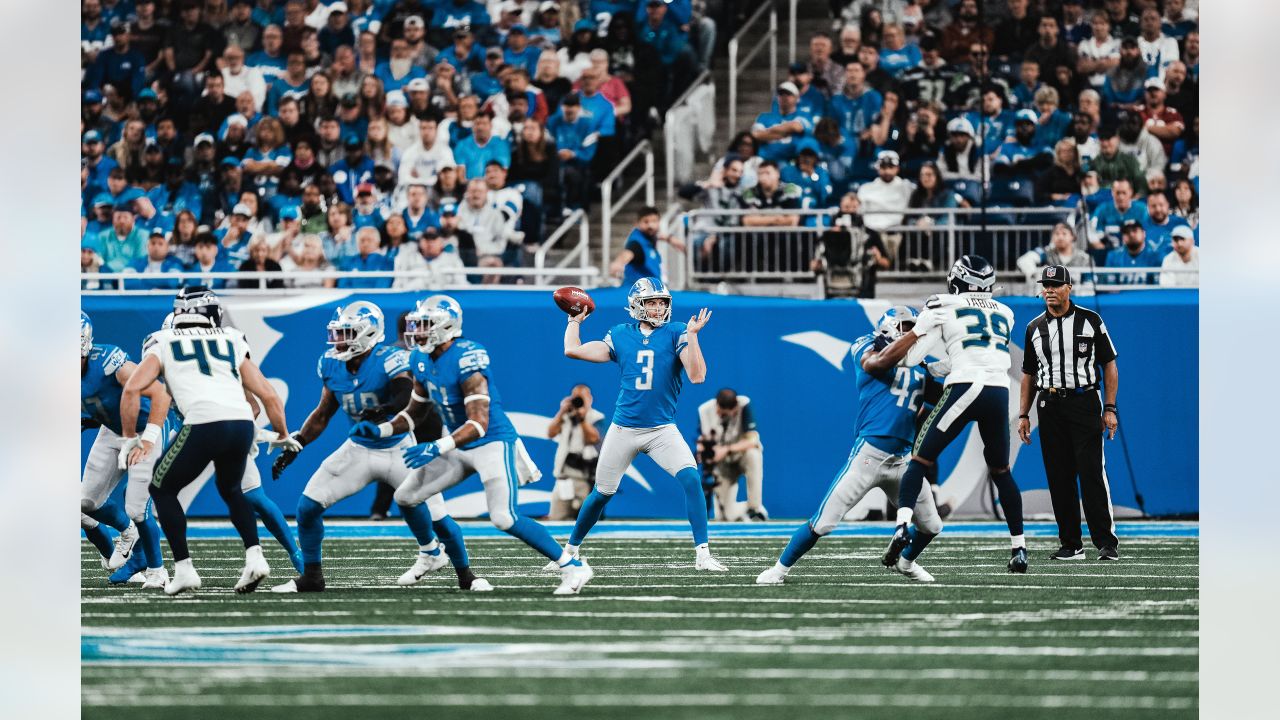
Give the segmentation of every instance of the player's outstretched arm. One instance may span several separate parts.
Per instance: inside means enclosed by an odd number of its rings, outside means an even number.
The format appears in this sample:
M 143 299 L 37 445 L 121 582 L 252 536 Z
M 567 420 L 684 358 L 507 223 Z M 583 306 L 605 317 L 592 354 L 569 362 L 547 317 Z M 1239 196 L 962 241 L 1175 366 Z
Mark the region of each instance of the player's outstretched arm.
M 712 313 L 708 308 L 702 308 L 695 316 L 691 317 L 686 327 L 687 343 L 680 355 L 681 362 L 690 381 L 695 384 L 699 384 L 705 381 L 707 372 L 706 362 L 701 350 L 698 335 L 700 331 L 710 320 Z
M 125 438 L 135 437 L 138 414 L 140 410 L 140 399 L 145 391 L 153 385 L 160 374 L 161 366 L 159 359 L 154 355 L 146 355 L 129 375 L 127 380 L 124 384 L 120 404 L 120 410 L 123 434 Z
M 327 388 L 322 388 L 321 397 L 318 404 L 308 416 L 298 433 L 299 439 L 304 445 L 318 437 L 325 429 L 339 408 L 339 403 L 333 392 Z
M 566 357 L 598 363 L 610 362 L 611 358 L 608 345 L 601 341 L 593 341 L 582 343 L 580 337 L 580 325 L 589 313 L 585 311 L 577 315 L 569 317 L 564 336 L 564 353 Z
M 167 389 L 159 381 L 154 381 L 141 391 L 141 395 L 149 400 L 149 413 L 147 421 L 148 425 L 162 426 L 171 406 L 172 401 Z M 137 364 L 127 360 L 116 373 L 116 378 L 123 388 L 137 370 Z

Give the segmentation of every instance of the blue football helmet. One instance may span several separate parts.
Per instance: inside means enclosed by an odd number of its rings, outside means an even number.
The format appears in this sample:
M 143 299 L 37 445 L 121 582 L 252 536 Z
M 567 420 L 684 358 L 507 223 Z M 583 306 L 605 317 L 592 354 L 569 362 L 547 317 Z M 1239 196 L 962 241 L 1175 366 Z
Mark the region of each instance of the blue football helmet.
M 333 357 L 342 361 L 347 361 L 372 349 L 376 343 L 384 340 L 384 317 L 382 311 L 373 303 L 365 301 L 357 301 L 345 307 L 336 308 L 333 317 L 327 325 L 328 343 L 332 347 Z
M 405 335 L 406 344 L 416 345 L 425 352 L 431 353 L 437 347 L 453 339 L 460 337 L 462 333 L 462 310 L 459 303 L 450 296 L 439 294 L 424 298 L 407 317 Z
M 658 327 L 668 322 L 671 316 L 671 293 L 660 279 L 652 277 L 638 279 L 628 291 L 627 300 L 627 308 L 631 317 L 639 321 L 646 322 L 654 327 Z M 653 298 L 666 299 L 666 307 L 661 317 L 657 319 L 651 318 L 644 305 L 645 301 Z
M 180 288 L 173 305 L 173 324 L 175 328 L 192 326 L 221 327 L 223 323 L 223 310 L 220 300 L 216 294 L 206 286 L 197 285 Z
M 964 255 L 953 264 L 947 279 L 949 289 L 952 294 L 957 294 L 971 292 L 991 292 L 996 279 L 995 269 L 986 259 L 978 255 Z
M 81 354 L 82 358 L 86 357 L 90 354 L 93 343 L 93 329 L 91 321 L 88 315 L 82 311 L 81 316 Z
M 877 334 L 884 337 L 890 342 L 896 341 L 914 326 L 918 314 L 913 308 L 903 305 L 891 306 L 880 318 L 877 323 L 876 330 Z

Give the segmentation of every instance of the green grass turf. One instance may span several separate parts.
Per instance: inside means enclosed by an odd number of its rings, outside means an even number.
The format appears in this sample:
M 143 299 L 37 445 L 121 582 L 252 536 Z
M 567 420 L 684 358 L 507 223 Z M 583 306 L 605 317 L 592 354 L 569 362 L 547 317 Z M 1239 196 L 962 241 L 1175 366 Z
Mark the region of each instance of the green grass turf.
M 844 718 L 1022 718 L 1195 718 L 1198 705 L 1198 541 L 1194 539 L 1125 539 L 1122 563 L 1052 563 L 1045 558 L 1057 544 L 1033 540 L 1029 575 L 1006 575 L 1007 540 L 942 536 L 921 559 L 939 582 L 916 585 L 878 566 L 884 539 L 828 537 L 796 566 L 784 587 L 755 587 L 754 577 L 777 558 L 785 539 L 720 540 L 713 545 L 729 574 L 695 573 L 688 541 L 600 539 L 583 549 L 597 575 L 580 597 L 552 597 L 557 578 L 538 569 L 545 562 L 516 541 L 500 538 L 469 541 L 474 569 L 498 587 L 492 594 L 461 593 L 448 567 L 412 589 L 393 586 L 413 559 L 413 546 L 403 540 L 330 540 L 325 545 L 330 590 L 321 595 L 233 594 L 243 554 L 235 541 L 193 541 L 192 550 L 205 587 L 192 598 L 173 599 L 135 586 L 108 587 L 91 545 L 82 546 L 82 618 L 86 652 L 103 634 L 113 661 L 87 661 L 82 670 L 83 717 L 202 718 L 327 718 L 393 717 L 398 708 L 433 718 Z M 266 549 L 278 582 L 293 576 L 283 553 L 274 544 Z M 276 631 L 265 637 L 213 636 L 230 628 Z

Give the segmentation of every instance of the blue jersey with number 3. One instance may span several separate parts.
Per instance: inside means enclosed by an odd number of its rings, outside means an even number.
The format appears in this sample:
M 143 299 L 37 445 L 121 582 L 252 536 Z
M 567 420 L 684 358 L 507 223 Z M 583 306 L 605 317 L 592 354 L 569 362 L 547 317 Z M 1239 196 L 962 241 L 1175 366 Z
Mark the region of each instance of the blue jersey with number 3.
M 865 441 L 885 452 L 895 455 L 904 455 L 911 449 L 915 434 L 915 417 L 920 406 L 924 383 L 924 372 L 917 367 L 910 368 L 897 366 L 880 372 L 868 372 L 862 368 L 862 357 L 873 350 L 874 336 L 868 335 L 854 342 L 851 352 L 855 368 L 855 380 L 858 393 L 858 412 L 856 424 L 857 442 Z
M 503 409 L 500 394 L 491 372 L 489 355 L 483 345 L 465 338 L 458 338 L 436 359 L 420 349 L 415 349 L 410 356 L 411 369 L 415 380 L 428 390 L 437 407 L 441 410 L 447 433 L 455 431 L 467 423 L 464 384 L 472 375 L 479 374 L 486 378 L 489 401 L 488 426 L 484 436 L 461 447 L 472 449 L 494 441 L 514 442 L 518 437 L 513 425 Z
M 407 351 L 390 345 L 378 345 L 373 348 L 354 374 L 348 368 L 347 362 L 333 357 L 333 351 L 329 350 L 319 359 L 317 372 L 325 387 L 334 393 L 342 410 L 353 424 L 358 421 L 360 413 L 390 401 L 390 380 L 409 369 Z M 350 438 L 354 443 L 372 449 L 385 449 L 394 447 L 409 433 L 405 432 L 385 438 L 371 438 L 356 437 Z
M 638 323 L 618 324 L 610 329 L 603 340 L 610 349 L 610 358 L 620 366 L 621 384 L 612 424 L 632 428 L 650 428 L 674 423 L 677 400 L 683 381 L 680 353 L 687 344 L 687 323 L 673 322 L 664 324 L 646 335 Z
M 93 419 L 119 435 L 123 435 L 120 417 L 120 401 L 123 389 L 115 375 L 129 359 L 126 352 L 114 345 L 100 345 L 94 344 L 87 358 L 87 367 L 81 381 L 81 414 Z M 136 431 L 141 431 L 145 427 L 150 407 L 150 401 L 144 396 L 141 401 Z

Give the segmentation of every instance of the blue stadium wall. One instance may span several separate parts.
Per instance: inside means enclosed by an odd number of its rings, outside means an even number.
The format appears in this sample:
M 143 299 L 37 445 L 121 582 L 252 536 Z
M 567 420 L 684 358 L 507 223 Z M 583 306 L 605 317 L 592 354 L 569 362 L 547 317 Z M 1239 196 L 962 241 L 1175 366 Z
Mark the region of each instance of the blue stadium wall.
M 888 303 L 881 301 L 811 301 L 679 293 L 672 318 L 685 320 L 699 306 L 711 307 L 715 316 L 701 338 L 710 371 L 705 385 L 685 384 L 678 412 L 678 426 L 689 440 L 696 436 L 696 407 L 724 386 L 733 387 L 753 400 L 765 448 L 765 504 L 774 518 L 804 518 L 814 510 L 849 451 L 857 408 L 847 344 L 868 331 Z M 1158 516 L 1198 514 L 1198 294 L 1194 291 L 1134 292 L 1080 299 L 1082 305 L 1100 310 L 1119 350 L 1122 438 L 1105 443 L 1106 464 L 1114 505 L 1126 511 Z M 464 310 L 466 335 L 487 345 L 494 362 L 494 378 L 544 478 L 520 490 L 520 509 L 533 516 L 547 512 L 554 443 L 545 438 L 545 426 L 572 385 L 583 381 L 593 388 L 596 408 L 610 416 L 617 390 L 617 367 L 568 360 L 561 354 L 564 317 L 545 292 L 511 291 L 456 292 Z M 245 331 L 264 372 L 285 395 L 290 428 L 299 428 L 321 393 L 315 361 L 325 349 L 325 325 L 336 306 L 358 297 L 339 290 L 286 298 L 228 298 L 232 322 Z M 157 327 L 171 306 L 167 297 L 84 297 L 83 308 L 92 315 L 97 341 L 121 345 L 136 359 L 144 335 Z M 683 518 L 682 500 L 674 481 L 642 455 L 610 507 L 610 517 Z M 349 423 L 340 415 L 276 483 L 269 480 L 269 458 L 257 458 L 266 489 L 289 515 L 312 471 L 345 437 Z M 942 457 L 943 489 L 957 488 L 953 502 L 976 512 L 990 512 L 975 437 L 959 441 Z M 1026 495 L 1042 497 L 1047 485 L 1036 434 L 1028 447 L 1015 442 L 1014 475 Z M 583 326 L 583 339 L 600 338 L 612 324 L 628 321 L 621 289 L 593 292 L 599 309 Z M 480 483 L 474 476 L 445 494 L 459 517 L 483 513 Z M 1016 378 L 1026 322 L 1043 310 L 1039 298 L 1004 298 L 1017 315 L 1013 354 Z M 390 324 L 422 294 L 385 294 L 367 297 L 382 306 Z M 210 482 L 190 506 L 194 516 L 220 516 L 226 511 Z M 373 490 L 368 488 L 329 511 L 336 515 L 366 516 Z M 89 431 L 82 434 L 82 464 L 94 437 Z

